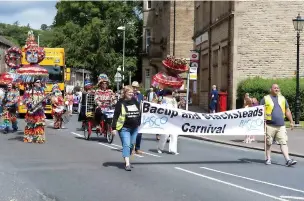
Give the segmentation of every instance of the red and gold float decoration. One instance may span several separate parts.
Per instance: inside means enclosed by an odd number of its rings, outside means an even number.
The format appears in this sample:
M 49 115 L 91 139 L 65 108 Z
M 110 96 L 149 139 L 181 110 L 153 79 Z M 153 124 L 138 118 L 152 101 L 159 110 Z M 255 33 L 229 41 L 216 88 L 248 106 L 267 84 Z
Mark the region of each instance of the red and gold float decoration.
M 47 70 L 39 65 L 38 63 L 40 63 L 45 57 L 45 55 L 44 48 L 39 47 L 36 41 L 35 40 L 34 35 L 32 31 L 28 31 L 28 36 L 25 47 L 25 55 L 26 59 L 29 64 L 28 65 L 24 65 L 20 68 L 16 70 L 16 72 L 19 76 L 19 78 L 22 82 L 26 83 L 30 83 L 37 79 L 41 80 L 42 82 L 47 80 L 49 75 Z
M 22 53 L 20 49 L 21 48 L 16 47 L 12 47 L 7 50 L 6 49 L 5 56 L 5 62 L 9 68 L 11 68 L 13 70 L 20 68 L 21 64 L 21 61 Z
M 153 79 L 153 85 L 164 86 L 175 88 L 179 88 L 183 85 L 184 81 L 179 75 L 180 74 L 185 72 L 189 70 L 186 59 L 180 58 L 176 58 L 173 56 L 168 55 L 166 59 L 161 62 L 164 66 L 167 72 L 160 72 L 153 76 L 152 81 Z

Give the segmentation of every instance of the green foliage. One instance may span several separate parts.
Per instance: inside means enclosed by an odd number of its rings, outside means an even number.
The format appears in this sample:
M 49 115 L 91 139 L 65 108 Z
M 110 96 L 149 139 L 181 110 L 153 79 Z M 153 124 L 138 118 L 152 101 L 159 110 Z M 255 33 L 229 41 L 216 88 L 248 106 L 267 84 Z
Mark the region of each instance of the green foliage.
M 40 47 L 60 47 L 65 48 L 66 58 L 66 65 L 70 67 L 79 68 L 83 68 L 91 71 L 95 79 L 99 73 L 106 73 L 113 80 L 118 66 L 122 66 L 123 42 L 123 32 L 116 29 L 120 26 L 125 26 L 125 83 L 127 83 L 130 71 L 133 77 L 137 69 L 141 68 L 140 56 L 142 33 L 142 20 L 140 16 L 142 8 L 142 1 L 81 1 L 77 2 L 65 1 L 61 1 L 56 4 L 57 12 L 53 25 L 49 26 L 45 24 L 41 25 L 40 30 L 33 30 L 37 40 L 38 34 L 40 37 Z M 27 34 L 30 29 L 30 24 L 27 26 L 21 26 L 17 20 L 13 25 L 4 24 L 0 23 L 0 34 L 9 39 L 17 45 L 21 47 L 25 45 Z
M 9 40 L 17 46 L 22 47 L 24 46 L 27 38 L 27 35 L 28 31 L 32 30 L 29 25 L 27 26 L 19 26 L 19 22 L 17 21 L 12 25 L 8 24 L 0 23 L 0 35 L 4 36 L 5 38 Z M 53 39 L 53 34 L 51 30 L 44 30 L 46 31 L 40 30 L 33 30 L 37 40 L 38 33 L 40 36 L 40 46 L 45 47 L 49 47 L 50 43 Z
M 243 100 L 245 93 L 249 93 L 251 97 L 255 97 L 260 101 L 265 95 L 269 94 L 270 89 L 273 83 L 274 84 L 275 83 L 279 85 L 282 95 L 284 95 L 288 102 L 291 110 L 294 116 L 295 99 L 296 95 L 296 80 L 295 78 L 273 79 L 265 79 L 258 77 L 254 77 L 256 78 L 250 78 L 245 80 L 240 83 L 239 84 L 237 91 L 237 108 L 241 108 L 243 104 Z M 304 120 L 304 114 L 301 112 L 304 111 L 304 102 L 303 104 L 304 96 L 304 79 L 300 79 L 300 94 L 301 104 L 300 108 L 301 114 L 301 120 Z
M 123 32 L 116 29 L 120 26 L 126 26 L 125 36 L 126 40 L 125 45 L 125 70 L 138 66 L 138 54 L 140 47 L 139 39 L 141 35 L 140 19 L 134 9 L 141 5 L 137 2 L 100 1 L 93 1 L 73 2 L 61 1 L 56 4 L 57 12 L 53 26 L 54 35 L 54 39 L 51 44 L 52 46 L 65 48 L 67 57 L 67 66 L 89 69 L 96 76 L 101 73 L 106 73 L 113 80 L 117 67 L 122 64 L 123 36 Z M 125 80 L 127 82 L 128 75 L 126 71 Z M 136 69 L 131 71 L 133 76 Z

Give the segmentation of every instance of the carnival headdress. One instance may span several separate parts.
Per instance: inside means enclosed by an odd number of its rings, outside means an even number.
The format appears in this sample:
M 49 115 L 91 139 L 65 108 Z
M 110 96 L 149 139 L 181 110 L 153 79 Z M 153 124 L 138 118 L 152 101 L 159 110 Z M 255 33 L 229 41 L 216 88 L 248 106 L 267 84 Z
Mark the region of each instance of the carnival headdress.
M 105 74 L 100 74 L 98 77 L 98 86 L 101 82 L 105 82 L 109 83 L 110 81 L 107 75 Z
M 25 54 L 26 59 L 29 64 L 25 65 L 21 68 L 16 71 L 19 75 L 22 82 L 28 82 L 26 83 L 33 82 L 34 79 L 38 77 L 42 81 L 48 80 L 47 79 L 49 75 L 48 72 L 45 68 L 40 67 L 38 63 L 40 63 L 45 57 L 45 55 L 44 48 L 39 47 L 35 40 L 34 36 L 33 31 L 29 31 L 28 33 L 28 37 L 26 41 L 25 50 L 26 56 Z
M 84 87 L 89 88 L 87 87 L 92 87 L 93 84 L 91 84 L 93 83 L 88 80 L 85 80 Z
M 188 67 L 186 59 L 180 58 L 176 58 L 173 56 L 168 55 L 166 59 L 162 61 L 163 64 L 166 70 L 166 72 L 160 72 L 153 76 L 152 81 L 153 79 L 153 86 L 162 86 L 162 88 L 168 87 L 175 88 L 180 88 L 183 84 L 183 79 L 178 75 L 184 72 L 188 71 L 189 67 Z

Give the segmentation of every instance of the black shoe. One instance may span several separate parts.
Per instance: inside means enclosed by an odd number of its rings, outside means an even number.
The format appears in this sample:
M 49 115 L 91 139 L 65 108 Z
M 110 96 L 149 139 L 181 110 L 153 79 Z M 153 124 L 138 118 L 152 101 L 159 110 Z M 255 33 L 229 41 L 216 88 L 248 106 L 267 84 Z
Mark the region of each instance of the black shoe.
M 4 134 L 8 134 L 9 133 L 9 129 L 7 127 L 3 132 Z
M 131 171 L 131 169 L 130 164 L 129 166 L 125 166 L 125 170 L 127 171 Z
M 298 162 L 293 159 L 291 159 L 286 162 L 286 166 L 289 167 L 294 165 Z

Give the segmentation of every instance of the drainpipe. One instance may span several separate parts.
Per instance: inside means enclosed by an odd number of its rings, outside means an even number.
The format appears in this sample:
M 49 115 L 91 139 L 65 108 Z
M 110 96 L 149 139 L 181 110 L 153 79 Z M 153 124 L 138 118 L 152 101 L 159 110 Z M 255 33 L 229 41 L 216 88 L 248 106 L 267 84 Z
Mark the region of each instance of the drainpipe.
M 212 73 L 211 75 L 212 66 L 211 62 L 212 56 L 211 57 L 212 53 L 212 33 L 211 35 L 212 27 L 211 29 L 212 21 L 212 6 L 213 2 L 211 1 L 209 1 L 210 5 L 210 12 L 209 19 L 210 17 L 209 22 L 209 27 L 210 27 L 208 31 L 208 35 L 209 47 L 209 74 L 208 72 L 209 76 L 208 81 L 209 81 L 208 83 L 209 87 L 208 85 L 208 91 L 212 90 L 211 89 L 211 77 Z M 210 105 L 210 101 L 211 101 L 209 97 L 208 99 L 208 105 Z
M 229 111 L 232 107 L 231 108 L 232 92 L 231 88 L 232 90 L 233 82 L 232 85 L 230 81 L 233 77 L 233 71 L 232 66 L 230 60 L 231 62 L 231 48 L 232 50 L 231 41 L 232 41 L 231 36 L 231 30 L 232 16 L 230 13 L 228 21 L 228 56 L 227 61 L 228 75 L 227 79 L 228 81 L 227 94 L 228 92 L 227 103 L 227 108 Z M 233 9 L 233 3 L 234 2 L 230 1 L 229 6 L 229 12 L 232 13 Z
M 173 10 L 174 14 L 173 21 L 173 56 L 175 56 L 175 47 L 176 33 L 176 1 L 174 0 L 174 6 Z

